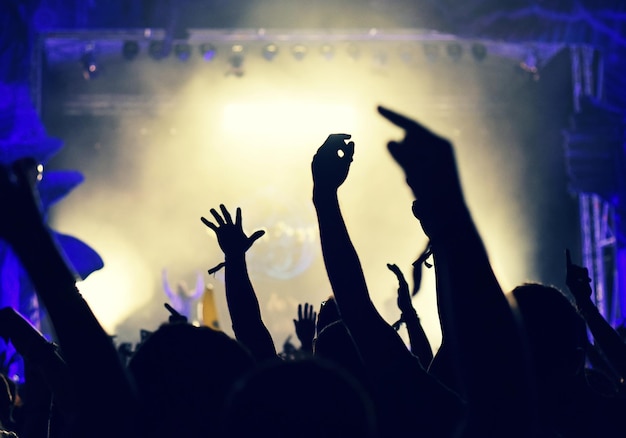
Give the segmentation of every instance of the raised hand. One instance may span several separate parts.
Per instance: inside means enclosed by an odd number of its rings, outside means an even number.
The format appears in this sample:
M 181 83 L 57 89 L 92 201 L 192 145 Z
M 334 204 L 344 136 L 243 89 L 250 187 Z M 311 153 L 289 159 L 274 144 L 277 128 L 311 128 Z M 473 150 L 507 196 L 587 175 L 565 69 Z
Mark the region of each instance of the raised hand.
M 312 352 L 312 345 L 316 327 L 317 314 L 314 310 L 313 305 L 306 302 L 303 309 L 302 303 L 298 305 L 298 319 L 293 320 L 297 337 L 300 341 L 303 350 Z
M 396 276 L 398 280 L 399 284 L 398 291 L 397 304 L 399 309 L 403 314 L 414 311 L 412 306 L 411 297 L 408 284 L 402 272 L 398 266 L 394 264 L 387 264 L 388 269 L 393 272 Z
M 566 249 L 566 284 L 579 305 L 589 300 L 592 294 L 591 281 L 587 268 L 573 264 L 571 258 L 570 251 Z
M 243 254 L 250 248 L 254 242 L 266 233 L 262 230 L 257 230 L 251 236 L 247 236 L 243 231 L 241 209 L 237 207 L 235 221 L 233 222 L 231 215 L 223 204 L 220 204 L 221 215 L 214 209 L 209 210 L 213 216 L 217 225 L 201 216 L 201 221 L 215 232 L 220 246 L 226 257 Z
M 348 174 L 351 161 L 352 163 L 354 152 L 354 142 L 350 141 L 346 143 L 352 136 L 348 134 L 331 134 L 317 152 L 313 158 L 312 165 L 312 170 L 314 186 L 314 190 L 335 191 L 345 180 Z
M 405 138 L 401 141 L 392 141 L 388 143 L 388 149 L 395 160 L 403 169 L 406 175 L 408 184 L 415 194 L 417 201 L 413 207 L 414 214 L 422 221 L 425 210 L 435 207 L 447 207 L 453 201 L 463 201 L 452 145 L 449 141 L 434 134 L 417 122 L 383 107 L 378 107 L 379 113 L 389 121 L 405 130 Z

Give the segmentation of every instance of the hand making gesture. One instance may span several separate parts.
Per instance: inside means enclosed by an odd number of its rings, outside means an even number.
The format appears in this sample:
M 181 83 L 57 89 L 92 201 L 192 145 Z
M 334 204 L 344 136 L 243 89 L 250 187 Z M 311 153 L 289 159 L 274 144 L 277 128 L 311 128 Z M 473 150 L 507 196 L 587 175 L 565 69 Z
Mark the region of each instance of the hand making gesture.
M 215 232 L 220 246 L 226 257 L 243 254 L 251 247 L 254 242 L 266 233 L 262 230 L 257 230 L 249 237 L 243 232 L 241 209 L 237 207 L 236 212 L 235 222 L 233 222 L 231 215 L 223 204 L 220 204 L 221 215 L 214 209 L 209 210 L 213 216 L 217 225 L 201 216 L 201 221 Z
M 351 141 L 346 143 L 352 136 L 348 134 L 331 134 L 317 152 L 313 158 L 312 165 L 312 170 L 314 186 L 314 192 L 321 192 L 335 191 L 341 186 L 347 177 L 350 165 L 353 159 L 355 143 Z

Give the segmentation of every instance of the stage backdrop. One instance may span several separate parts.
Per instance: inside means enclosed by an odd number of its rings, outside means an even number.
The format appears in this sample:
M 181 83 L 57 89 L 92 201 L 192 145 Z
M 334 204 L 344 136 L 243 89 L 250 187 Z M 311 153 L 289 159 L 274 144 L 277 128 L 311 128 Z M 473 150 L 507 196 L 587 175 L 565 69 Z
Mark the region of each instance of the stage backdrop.
M 564 285 L 564 247 L 578 248 L 577 202 L 567 193 L 561 135 L 571 112 L 572 92 L 569 50 L 563 46 L 501 44 L 488 41 L 467 41 L 452 36 L 408 30 L 385 31 L 372 29 L 364 31 L 294 33 L 269 30 L 192 31 L 188 41 L 164 41 L 160 30 L 46 34 L 41 41 L 37 99 L 49 134 L 65 140 L 65 149 L 49 164 L 51 168 L 79 169 L 87 181 L 53 211 L 54 228 L 83 238 L 101 254 L 106 266 L 79 286 L 106 328 L 124 340 L 137 340 L 140 328 L 153 329 L 167 318 L 162 280 L 165 269 L 172 288 L 182 281 L 192 293 L 198 276 L 214 286 L 221 327 L 231 334 L 221 275 L 209 276 L 205 271 L 224 260 L 216 240 L 199 220 L 222 202 L 232 211 L 241 206 L 245 230 L 266 229 L 266 234 L 249 252 L 248 263 L 264 319 L 279 348 L 292 332 L 298 303 L 311 302 L 315 307 L 331 293 L 323 265 L 311 195 L 310 161 L 329 133 L 350 133 L 357 146 L 349 177 L 339 193 L 344 217 L 363 266 L 374 303 L 389 323 L 398 319 L 395 278 L 385 263 L 397 263 L 406 273 L 427 241 L 411 212 L 412 199 L 401 172 L 386 151 L 386 143 L 403 135 L 375 113 L 379 103 L 407 114 L 454 142 L 465 192 L 501 284 L 507 290 L 526 280 Z M 428 271 L 415 304 L 435 348 L 440 343 L 432 271 Z

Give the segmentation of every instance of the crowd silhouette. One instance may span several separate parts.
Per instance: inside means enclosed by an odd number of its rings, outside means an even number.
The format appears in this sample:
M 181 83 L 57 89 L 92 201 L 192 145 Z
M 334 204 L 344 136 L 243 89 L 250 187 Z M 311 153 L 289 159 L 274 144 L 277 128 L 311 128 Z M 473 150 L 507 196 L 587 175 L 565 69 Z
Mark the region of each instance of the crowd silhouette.
M 28 321 L 11 308 L 0 309 L 0 335 L 25 358 L 25 383 L 18 385 L 0 374 L 0 435 L 24 438 L 175 437 L 188 438 L 311 437 L 522 438 L 617 437 L 626 434 L 621 415 L 626 414 L 624 383 L 626 375 L 626 344 L 595 308 L 589 274 L 566 253 L 563 267 L 569 294 L 543 284 L 522 284 L 507 294 L 501 289 L 465 201 L 451 143 L 413 120 L 380 106 L 379 114 L 404 131 L 404 138 L 389 142 L 386 147 L 403 172 L 415 199 L 411 210 L 430 241 L 414 264 L 412 291 L 398 265 L 387 264 L 398 280 L 398 323 L 388 324 L 373 304 L 363 271 L 342 215 L 339 189 L 348 177 L 356 146 L 348 134 L 330 134 L 312 159 L 313 203 L 317 215 L 322 253 L 332 295 L 319 305 L 302 302 L 293 323 L 301 348 L 279 353 L 264 322 L 246 263 L 246 253 L 265 232 L 244 230 L 242 210 L 219 205 L 200 221 L 214 233 L 224 256 L 225 293 L 235 338 L 208 327 L 197 327 L 171 307 L 170 319 L 144 338 L 138 348 L 120 353 L 77 289 L 75 276 L 42 218 L 38 201 L 38 163 L 28 159 L 0 168 L 0 236 L 19 257 L 51 319 L 57 343 L 49 343 Z M 431 255 L 435 271 L 438 311 L 444 340 L 435 355 L 411 300 L 420 288 L 422 266 Z M 407 347 L 396 331 L 405 323 L 410 341 Z

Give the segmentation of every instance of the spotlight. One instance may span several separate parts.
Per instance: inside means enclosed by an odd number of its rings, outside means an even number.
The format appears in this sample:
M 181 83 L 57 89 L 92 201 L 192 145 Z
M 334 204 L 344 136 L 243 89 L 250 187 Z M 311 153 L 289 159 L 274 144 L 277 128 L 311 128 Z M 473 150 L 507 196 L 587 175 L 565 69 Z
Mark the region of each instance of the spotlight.
M 463 48 L 460 44 L 455 42 L 456 43 L 451 43 L 447 45 L 446 50 L 447 53 L 450 58 L 454 61 L 458 61 L 462 56 L 463 52 Z
M 435 43 L 426 43 L 423 47 L 424 54 L 427 60 L 431 61 L 431 62 L 436 60 L 439 56 L 439 48 L 437 44 Z
M 186 61 L 190 58 L 191 54 L 191 46 L 187 43 L 176 43 L 174 47 L 174 52 L 177 58 L 181 61 Z
M 414 55 L 414 51 L 412 47 L 408 45 L 402 45 L 399 49 L 399 56 L 404 63 L 409 64 L 413 62 L 415 56 Z
M 350 44 L 349 44 L 346 50 L 348 56 L 351 60 L 356 61 L 360 56 L 360 52 L 359 48 L 356 44 L 352 43 Z
M 292 47 L 292 53 L 295 59 L 299 61 L 300 61 L 306 56 L 307 52 L 307 47 L 302 44 L 297 44 Z
M 155 40 L 150 42 L 149 49 L 149 55 L 155 60 L 159 60 L 165 58 L 167 55 L 164 41 Z
M 136 41 L 128 40 L 130 41 L 125 41 L 123 45 L 122 52 L 124 59 L 129 60 L 129 61 L 134 59 L 138 55 L 140 50 L 139 45 Z
M 523 61 L 521 61 L 519 65 L 522 71 L 527 73 L 534 81 L 538 81 L 540 79 L 539 64 L 540 63 L 539 58 L 535 50 L 532 50 L 528 52 Z
M 320 51 L 321 55 L 327 60 L 331 60 L 334 56 L 335 52 L 335 50 L 333 46 L 329 44 L 325 44 L 321 46 Z
M 96 62 L 94 54 L 92 50 L 88 50 L 83 54 L 81 58 L 81 62 L 83 69 L 83 76 L 85 80 L 89 80 L 94 79 L 99 75 L 100 69 Z
M 244 75 L 243 63 L 244 65 L 244 54 L 243 56 L 244 49 L 242 45 L 234 45 L 231 50 L 232 54 L 229 60 L 230 67 L 226 75 L 233 75 L 239 77 Z
M 381 50 L 376 51 L 373 56 L 373 60 L 374 66 L 378 68 L 382 68 L 386 67 L 388 60 L 388 55 L 385 51 Z
M 271 61 L 275 58 L 278 53 L 279 50 L 277 45 L 273 43 L 269 43 L 264 47 L 263 52 L 263 56 L 267 61 Z
M 199 49 L 201 53 L 204 60 L 207 61 L 212 61 L 215 57 L 217 53 L 217 50 L 215 46 L 209 43 L 204 43 L 200 45 Z
M 486 58 L 487 54 L 487 50 L 486 46 L 480 43 L 474 43 L 471 48 L 471 51 L 473 56 L 476 61 L 482 61 Z

